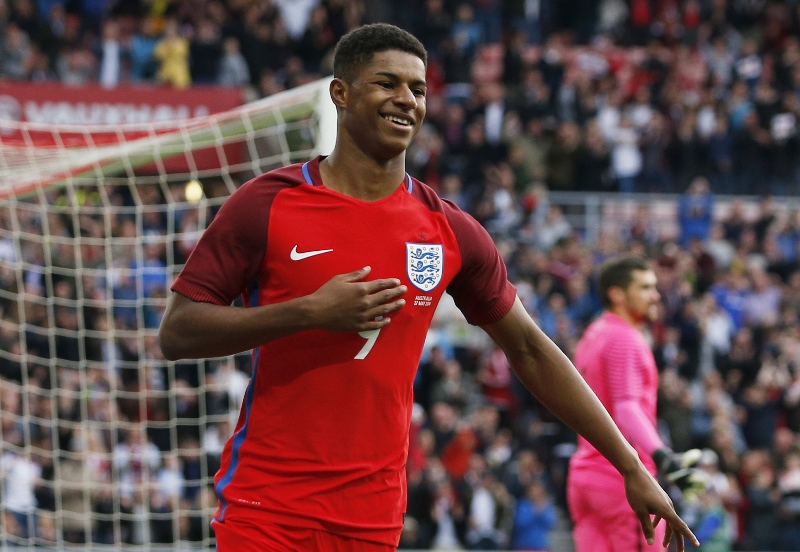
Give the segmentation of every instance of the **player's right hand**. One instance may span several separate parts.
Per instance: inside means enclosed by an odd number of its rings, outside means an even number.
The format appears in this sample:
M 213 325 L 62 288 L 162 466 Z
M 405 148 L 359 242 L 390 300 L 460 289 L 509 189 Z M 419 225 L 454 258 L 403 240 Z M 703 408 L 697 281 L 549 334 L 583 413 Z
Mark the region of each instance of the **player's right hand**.
M 318 328 L 336 332 L 358 332 L 379 329 L 387 325 L 392 319 L 387 316 L 405 306 L 405 300 L 401 298 L 408 288 L 398 279 L 393 278 L 364 281 L 372 269 L 369 266 L 350 273 L 334 276 L 311 295 L 312 305 L 309 315 L 312 319 L 312 325 Z

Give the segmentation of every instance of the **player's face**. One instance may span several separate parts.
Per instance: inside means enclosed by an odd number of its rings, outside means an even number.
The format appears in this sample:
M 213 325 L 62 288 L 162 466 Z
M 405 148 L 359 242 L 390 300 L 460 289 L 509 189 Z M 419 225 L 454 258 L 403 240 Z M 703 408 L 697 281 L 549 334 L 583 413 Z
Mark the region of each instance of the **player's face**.
M 658 315 L 658 308 L 660 300 L 660 294 L 656 288 L 657 280 L 655 273 L 649 270 L 643 271 L 634 271 L 632 274 L 632 280 L 629 286 L 624 290 L 625 294 L 625 308 L 630 318 L 637 322 L 655 321 Z
M 365 65 L 349 86 L 344 123 L 348 133 L 359 148 L 378 159 L 388 160 L 403 154 L 420 128 L 426 112 L 426 97 L 425 66 L 421 59 L 412 54 L 396 50 L 374 53 L 371 62 Z

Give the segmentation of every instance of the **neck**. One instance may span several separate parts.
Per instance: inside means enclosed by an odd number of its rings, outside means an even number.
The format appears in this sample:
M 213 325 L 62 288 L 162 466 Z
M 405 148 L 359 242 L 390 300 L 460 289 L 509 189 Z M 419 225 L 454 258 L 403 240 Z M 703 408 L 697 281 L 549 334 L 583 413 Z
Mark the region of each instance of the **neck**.
M 636 328 L 642 330 L 646 321 L 633 316 L 630 312 L 625 309 L 616 308 L 612 308 L 610 311 L 618 316 Z
M 360 149 L 348 149 L 336 147 L 332 153 L 320 163 L 320 172 L 325 186 L 340 193 L 366 201 L 374 201 L 390 196 L 406 179 L 405 161 L 405 152 L 391 159 L 384 161 L 377 160 L 367 155 Z

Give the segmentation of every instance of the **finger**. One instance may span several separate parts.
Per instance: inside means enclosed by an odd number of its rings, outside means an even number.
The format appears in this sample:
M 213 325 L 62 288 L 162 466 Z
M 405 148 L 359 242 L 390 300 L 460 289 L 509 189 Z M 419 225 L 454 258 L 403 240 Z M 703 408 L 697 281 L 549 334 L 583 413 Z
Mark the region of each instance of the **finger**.
M 385 303 L 367 311 L 366 317 L 371 320 L 381 316 L 385 316 L 396 311 L 405 306 L 406 302 L 403 298 L 393 302 Z
M 695 546 L 699 546 L 699 542 L 692 532 L 688 529 L 688 525 L 684 530 L 679 530 L 668 525 L 667 527 L 669 531 L 670 536 L 675 538 L 677 552 L 683 552 L 686 548 L 685 540 L 689 539 Z
M 695 546 L 699 547 L 700 545 L 699 539 L 695 536 L 693 532 L 687 526 L 686 529 L 685 533 L 683 533 L 693 544 Z
M 406 286 L 400 285 L 399 286 L 386 289 L 372 294 L 371 297 L 374 305 L 378 305 L 390 302 L 402 296 L 407 290 Z
M 373 294 L 384 290 L 391 289 L 402 288 L 402 294 L 407 290 L 406 286 L 401 286 L 401 280 L 394 278 L 389 278 L 387 279 L 378 279 L 366 283 L 365 291 L 369 294 Z
M 673 536 L 674 532 L 672 528 L 669 524 L 665 524 L 665 528 L 664 537 L 661 545 L 665 548 L 667 548 Z
M 391 318 L 382 317 L 378 317 L 378 319 L 373 319 L 360 325 L 357 331 L 365 331 L 378 330 L 386 326 L 391 322 Z
M 362 280 L 369 274 L 371 270 L 371 266 L 367 266 L 352 272 L 348 273 L 342 275 L 345 280 L 349 282 L 354 282 Z
M 699 541 L 684 520 L 675 513 L 673 517 L 669 521 L 668 525 L 676 535 L 681 535 L 689 539 L 695 546 L 699 546 Z
M 673 533 L 672 527 L 667 523 L 665 529 L 664 537 L 662 543 L 663 548 L 667 548 L 672 537 Z
M 651 518 L 647 512 L 643 513 L 637 514 L 639 518 L 643 533 L 649 546 L 652 545 L 654 541 L 654 529 Z
M 684 552 L 685 550 L 685 540 L 683 536 L 684 535 L 675 535 L 676 547 L 676 552 Z

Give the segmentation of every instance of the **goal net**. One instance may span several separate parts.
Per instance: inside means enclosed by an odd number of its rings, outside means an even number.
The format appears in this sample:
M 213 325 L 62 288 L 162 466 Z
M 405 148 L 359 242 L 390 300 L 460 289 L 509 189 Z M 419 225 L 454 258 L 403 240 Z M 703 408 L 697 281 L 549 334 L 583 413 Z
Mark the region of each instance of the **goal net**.
M 126 550 L 209 548 L 214 542 L 210 524 L 216 505 L 212 484 L 223 444 L 232 431 L 251 368 L 249 354 L 204 361 L 165 362 L 156 337 L 170 285 L 218 208 L 239 185 L 262 172 L 329 152 L 335 137 L 335 111 L 328 95 L 328 78 L 222 113 L 177 121 L 134 125 L 82 127 L 0 122 L 0 470 L 0 550 L 11 550 L 15 545 L 84 549 L 88 543 Z

